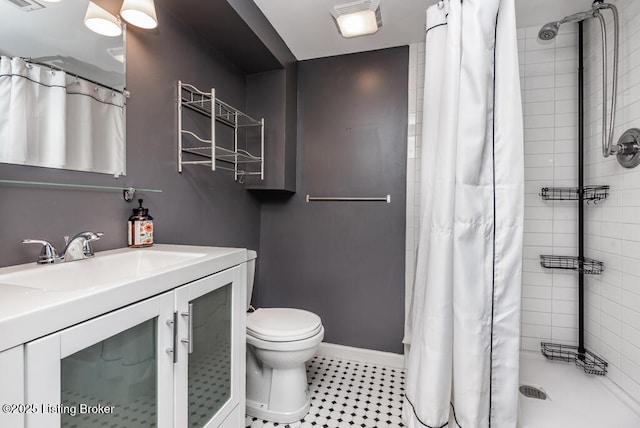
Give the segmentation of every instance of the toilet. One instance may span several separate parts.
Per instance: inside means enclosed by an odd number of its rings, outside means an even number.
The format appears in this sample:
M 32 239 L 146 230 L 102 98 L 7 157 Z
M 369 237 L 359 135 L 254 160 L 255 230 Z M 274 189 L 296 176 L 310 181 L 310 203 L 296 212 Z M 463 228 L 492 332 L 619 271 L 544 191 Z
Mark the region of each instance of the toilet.
M 246 355 L 247 362 L 246 387 L 246 414 L 268 421 L 280 423 L 289 423 L 302 420 L 309 411 L 310 401 L 307 383 L 305 362 L 313 357 L 324 337 L 324 329 L 319 316 L 311 312 L 299 309 L 287 308 L 261 308 L 247 314 L 246 329 L 247 350 Z M 256 251 L 248 251 L 247 272 L 247 310 L 249 307 L 254 280 Z

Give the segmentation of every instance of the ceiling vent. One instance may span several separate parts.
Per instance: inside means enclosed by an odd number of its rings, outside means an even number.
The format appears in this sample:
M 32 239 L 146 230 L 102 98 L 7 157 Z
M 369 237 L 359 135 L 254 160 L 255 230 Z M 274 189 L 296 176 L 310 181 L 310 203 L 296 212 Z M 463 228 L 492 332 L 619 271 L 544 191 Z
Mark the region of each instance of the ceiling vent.
M 346 38 L 376 33 L 382 25 L 382 21 L 380 9 L 380 0 L 360 0 L 354 2 L 338 5 L 331 8 L 330 12 L 334 19 L 341 35 Z
M 4 0 L 10 3 L 17 7 L 21 10 L 27 12 L 45 8 L 45 6 L 38 2 L 34 0 Z

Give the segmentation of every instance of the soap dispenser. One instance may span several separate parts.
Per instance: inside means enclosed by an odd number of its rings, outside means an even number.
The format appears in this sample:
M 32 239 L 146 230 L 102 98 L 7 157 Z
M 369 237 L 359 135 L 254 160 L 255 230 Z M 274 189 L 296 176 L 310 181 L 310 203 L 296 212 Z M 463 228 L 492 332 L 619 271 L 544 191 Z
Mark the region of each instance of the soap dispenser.
M 148 209 L 142 206 L 143 199 L 138 199 L 139 207 L 134 209 L 133 210 L 133 215 L 128 218 L 128 247 L 147 247 L 153 244 L 153 217 L 148 213 Z

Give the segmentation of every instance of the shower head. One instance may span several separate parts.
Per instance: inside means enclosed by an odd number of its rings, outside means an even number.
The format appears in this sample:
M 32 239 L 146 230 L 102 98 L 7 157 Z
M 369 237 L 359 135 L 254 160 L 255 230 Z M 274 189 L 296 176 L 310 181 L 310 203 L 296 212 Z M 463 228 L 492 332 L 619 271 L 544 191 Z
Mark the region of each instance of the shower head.
M 593 18 L 599 10 L 605 7 L 599 3 L 594 3 L 594 6 L 589 10 L 585 12 L 581 12 L 571 15 L 565 17 L 559 21 L 553 22 L 548 23 L 541 27 L 538 36 L 541 40 L 551 40 L 557 36 L 559 29 L 560 25 L 565 23 L 576 22 L 582 21 L 589 18 Z
M 538 33 L 538 37 L 542 40 L 551 40 L 557 36 L 559 30 L 560 22 L 551 22 L 553 23 L 548 23 L 543 26 Z

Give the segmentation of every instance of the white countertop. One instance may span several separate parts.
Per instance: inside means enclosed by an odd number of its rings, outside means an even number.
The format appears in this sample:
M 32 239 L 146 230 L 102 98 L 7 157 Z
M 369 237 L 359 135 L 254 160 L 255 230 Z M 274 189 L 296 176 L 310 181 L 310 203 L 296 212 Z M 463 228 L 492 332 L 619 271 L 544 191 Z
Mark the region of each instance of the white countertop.
M 229 248 L 155 244 L 148 248 L 127 248 L 98 252 L 93 259 L 49 265 L 37 265 L 33 263 L 0 268 L 0 352 L 92 318 L 170 290 L 179 286 L 245 262 L 248 254 L 244 248 Z M 93 268 L 104 262 L 106 256 L 123 255 L 118 259 L 123 261 L 127 254 L 135 258 L 139 252 L 165 252 L 169 259 L 172 253 L 189 253 L 189 257 L 176 263 L 153 269 L 142 269 L 132 275 L 109 275 L 101 278 L 91 274 Z M 12 276 L 28 274 L 45 272 L 47 277 L 58 280 L 72 272 L 74 282 L 82 281 L 83 287 L 64 287 L 60 289 L 47 289 L 46 284 L 33 288 L 13 283 Z

